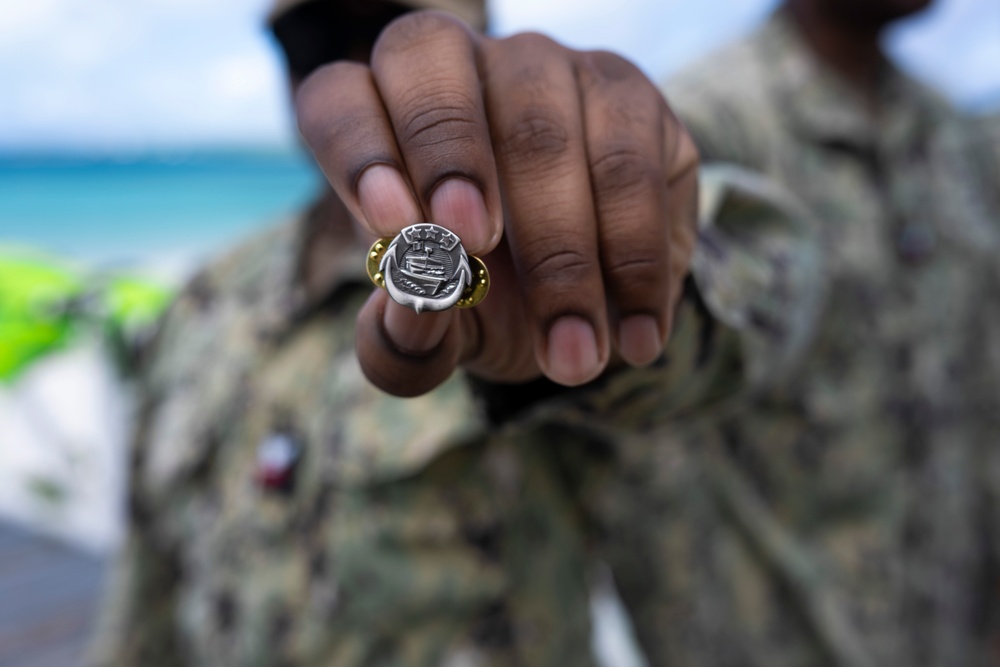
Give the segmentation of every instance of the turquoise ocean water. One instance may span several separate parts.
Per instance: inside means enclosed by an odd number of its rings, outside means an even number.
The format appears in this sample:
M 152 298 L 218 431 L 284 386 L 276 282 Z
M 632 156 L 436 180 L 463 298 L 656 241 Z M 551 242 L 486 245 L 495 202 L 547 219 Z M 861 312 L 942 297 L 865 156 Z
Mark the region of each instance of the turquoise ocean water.
M 320 177 L 306 155 L 291 152 L 219 151 L 184 155 L 131 157 L 43 156 L 0 156 L 0 245 L 27 246 L 81 262 L 106 267 L 121 265 L 137 268 L 162 263 L 193 264 L 263 227 L 279 222 L 309 200 L 318 187 Z

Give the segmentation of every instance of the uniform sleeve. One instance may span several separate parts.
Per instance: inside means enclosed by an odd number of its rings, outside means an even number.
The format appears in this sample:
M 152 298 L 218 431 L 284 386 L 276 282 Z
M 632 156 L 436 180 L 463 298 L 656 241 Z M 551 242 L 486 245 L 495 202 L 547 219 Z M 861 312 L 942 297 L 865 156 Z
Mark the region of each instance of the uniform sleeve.
M 728 165 L 714 165 L 703 169 L 701 182 L 700 233 L 692 268 L 699 296 L 707 303 L 709 314 L 738 336 L 744 362 L 746 387 L 757 389 L 773 385 L 792 370 L 810 341 L 824 302 L 828 275 L 824 263 L 816 224 L 806 207 L 791 194 L 771 181 L 751 171 Z
M 179 572 L 169 553 L 162 550 L 145 530 L 133 526 L 115 572 L 113 581 L 102 610 L 96 638 L 91 648 L 89 664 L 93 667 L 118 667 L 136 665 L 152 667 L 169 666 L 183 664 L 175 642 L 174 625 L 174 586 Z
M 715 57 L 707 59 L 683 71 L 662 84 L 661 89 L 675 115 L 681 120 L 698 147 L 704 164 L 723 163 L 734 164 L 756 170 L 766 170 L 773 156 L 775 141 L 781 139 L 773 125 L 775 116 L 768 93 L 766 78 L 760 68 L 759 56 L 750 45 L 743 43 L 730 47 Z
M 970 122 L 971 127 L 964 133 L 966 137 L 966 145 L 962 147 L 964 153 L 970 155 L 976 164 L 980 182 L 976 184 L 978 191 L 984 193 L 988 200 L 988 204 L 993 211 L 1000 211 L 1000 113 L 977 118 Z M 999 229 L 1000 219 L 994 218 Z
M 195 276 L 166 311 L 138 362 L 135 379 L 136 409 L 129 451 L 128 525 L 126 539 L 114 564 L 88 658 L 90 667 L 148 666 L 155 667 L 184 664 L 176 637 L 177 618 L 176 595 L 183 574 L 176 540 L 166 528 L 177 504 L 167 490 L 171 480 L 184 477 L 198 449 L 192 444 L 188 449 L 179 444 L 170 448 L 167 461 L 155 446 L 162 429 L 190 425 L 195 410 L 177 410 L 187 405 L 196 365 L 192 352 L 199 349 L 201 340 L 218 333 L 199 316 L 212 297 L 212 283 L 204 273 Z
M 577 423 L 589 429 L 634 432 L 732 404 L 773 386 L 793 371 L 809 343 L 822 308 L 826 277 L 815 226 L 806 210 L 792 195 L 760 176 L 734 165 L 704 166 L 701 176 L 700 232 L 687 289 L 675 315 L 673 331 L 664 356 L 648 369 L 623 369 L 536 412 L 536 418 Z
M 717 97 L 709 91 L 691 91 L 692 84 L 678 82 L 667 96 L 672 108 L 694 140 L 704 161 L 709 162 L 724 162 L 747 167 L 754 167 L 761 164 L 764 152 L 755 140 L 756 133 L 750 131 L 740 109 L 734 107 L 731 100 Z
M 136 665 L 161 667 L 183 664 L 175 638 L 175 591 L 181 572 L 175 551 L 157 533 L 152 512 L 140 489 L 132 488 L 129 500 L 129 525 L 127 538 L 116 563 L 100 614 L 95 638 L 90 648 L 87 664 L 93 667 L 120 667 Z M 136 433 L 133 455 L 133 475 L 143 452 L 143 435 L 151 410 L 143 409 Z

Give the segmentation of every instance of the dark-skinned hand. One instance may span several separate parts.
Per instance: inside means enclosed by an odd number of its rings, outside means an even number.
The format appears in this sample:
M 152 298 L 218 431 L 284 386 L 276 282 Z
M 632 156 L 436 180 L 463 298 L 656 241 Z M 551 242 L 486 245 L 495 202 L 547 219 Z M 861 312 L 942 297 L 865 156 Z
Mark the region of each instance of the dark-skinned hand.
M 645 365 L 660 356 L 696 240 L 697 150 L 655 86 L 632 64 L 611 53 L 572 51 L 537 33 L 490 40 L 441 12 L 418 12 L 400 18 L 386 28 L 374 47 L 370 66 L 341 61 L 321 68 L 304 81 L 295 97 L 300 130 L 326 177 L 353 216 L 375 236 L 393 236 L 408 225 L 428 220 L 452 230 L 489 268 L 492 285 L 487 299 L 476 308 L 417 314 L 376 289 L 357 318 L 357 354 L 365 374 L 378 387 L 399 397 L 423 394 L 443 382 L 459 364 L 486 381 L 523 383 L 542 376 L 569 387 L 594 380 L 611 364 Z

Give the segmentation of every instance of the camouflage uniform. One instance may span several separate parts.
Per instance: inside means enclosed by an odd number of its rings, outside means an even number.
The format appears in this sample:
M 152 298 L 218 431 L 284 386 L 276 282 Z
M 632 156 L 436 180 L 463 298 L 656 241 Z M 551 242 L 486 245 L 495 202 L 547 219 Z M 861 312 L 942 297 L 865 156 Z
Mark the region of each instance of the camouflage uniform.
M 457 376 L 423 398 L 402 400 L 383 395 L 365 382 L 352 350 L 356 314 L 371 288 L 363 268 L 366 247 L 349 243 L 330 259 L 329 289 L 306 299 L 298 277 L 300 256 L 322 214 L 282 226 L 210 267 L 189 285 L 167 316 L 144 375 L 132 471 L 131 530 L 93 660 L 97 665 L 590 665 L 588 574 L 593 555 L 618 538 L 621 502 L 596 492 L 619 474 L 616 446 L 628 438 L 652 448 L 656 427 L 682 413 L 704 409 L 760 382 L 763 366 L 743 367 L 742 343 L 775 368 L 790 365 L 795 346 L 775 345 L 768 329 L 752 322 L 807 333 L 819 287 L 814 237 L 793 204 L 749 176 L 722 169 L 703 186 L 704 208 L 744 229 L 744 239 L 734 242 L 726 226 L 704 231 L 714 250 L 701 257 L 698 273 L 718 315 L 743 329 L 742 339 L 708 315 L 693 285 L 679 310 L 669 354 L 651 369 L 619 371 L 580 391 L 558 392 L 543 381 L 510 391 Z M 278 436 L 301 450 L 293 484 L 271 489 L 258 482 L 260 445 Z M 649 530 L 656 507 L 635 516 Z
M 787 17 L 779 12 L 760 31 L 692 68 L 667 85 L 666 93 L 708 160 L 723 160 L 758 170 L 801 196 L 818 217 L 830 285 L 827 304 L 806 358 L 784 383 L 756 396 L 738 413 L 676 428 L 658 445 L 682 459 L 665 479 L 680 499 L 661 540 L 667 595 L 652 603 L 662 635 L 657 665 L 974 666 L 997 662 L 998 531 L 998 340 L 998 184 L 983 168 L 970 126 L 936 96 L 887 66 L 880 84 L 880 119 L 874 120 L 851 89 L 816 62 Z
M 543 381 L 511 390 L 456 377 L 421 399 L 393 400 L 366 385 L 353 354 L 354 317 L 369 288 L 361 271 L 365 248 L 348 246 L 331 261 L 330 287 L 319 297 L 302 296 L 298 257 L 316 221 L 306 217 L 242 248 L 195 279 L 170 312 L 145 375 L 133 465 L 132 528 L 95 657 L 97 665 L 590 665 L 588 571 L 595 558 L 608 562 L 651 665 L 972 665 L 985 662 L 994 609 L 994 487 L 1000 464 L 987 448 L 996 378 L 984 289 L 993 277 L 994 239 L 973 173 L 964 172 L 959 128 L 945 107 L 894 75 L 896 101 L 882 128 L 867 125 L 834 83 L 804 69 L 801 48 L 780 19 L 678 85 L 679 108 L 710 155 L 763 170 L 807 197 L 824 223 L 817 237 L 792 201 L 744 172 L 721 168 L 703 178 L 701 243 L 666 356 L 650 369 L 618 371 L 579 391 L 557 392 Z M 258 484 L 259 445 L 277 436 L 300 448 L 294 483 L 278 490 Z M 831 135 L 789 135 L 785 86 L 794 86 L 806 129 Z
M 995 198 L 1000 202 L 1000 113 L 995 112 L 991 115 L 981 117 L 979 121 L 981 133 L 982 148 L 986 149 L 985 154 L 981 159 L 986 163 L 986 169 L 991 172 L 995 191 Z

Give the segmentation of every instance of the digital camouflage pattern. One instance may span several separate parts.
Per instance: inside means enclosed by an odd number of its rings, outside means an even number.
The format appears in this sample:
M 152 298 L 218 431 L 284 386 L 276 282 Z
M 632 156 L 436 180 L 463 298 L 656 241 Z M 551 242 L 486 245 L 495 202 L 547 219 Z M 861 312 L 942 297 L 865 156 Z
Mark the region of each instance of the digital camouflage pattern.
M 982 159 L 987 162 L 987 169 L 991 171 L 993 182 L 1000 182 L 1000 111 L 995 110 L 991 115 L 984 116 L 979 119 L 982 135 L 982 148 L 986 148 L 986 154 Z M 1000 201 L 1000 193 L 996 194 L 996 199 Z
M 145 374 L 133 464 L 132 529 L 92 664 L 103 665 L 590 665 L 588 575 L 596 559 L 609 564 L 651 666 L 976 665 L 989 663 L 996 619 L 999 457 L 992 451 L 1000 415 L 997 409 L 996 230 L 983 179 L 956 116 L 935 98 L 893 73 L 886 80 L 887 113 L 877 125 L 864 118 L 848 92 L 817 69 L 780 16 L 757 34 L 678 80 L 672 100 L 709 156 L 759 170 L 807 200 L 819 224 L 772 184 L 732 167 L 706 171 L 702 183 L 702 230 L 692 285 L 681 304 L 667 355 L 650 369 L 618 371 L 583 389 L 560 393 L 543 383 L 508 389 L 471 382 L 460 375 L 420 399 L 392 399 L 366 385 L 353 354 L 354 316 L 370 289 L 362 269 L 366 245 L 348 246 L 331 263 L 329 291 L 307 299 L 298 283 L 299 255 L 316 220 L 288 225 L 242 248 L 195 279 L 169 312 Z M 258 481 L 259 446 L 278 434 L 302 448 L 292 485 L 270 489 Z
M 639 625 L 658 628 L 654 665 L 974 666 L 1000 663 L 998 528 L 1000 405 L 998 353 L 1000 217 L 996 203 L 1000 182 L 986 169 L 974 127 L 933 94 L 889 68 L 882 79 L 879 119 L 871 118 L 853 91 L 815 61 L 788 20 L 781 12 L 754 35 L 699 64 L 667 85 L 666 93 L 708 160 L 733 162 L 762 173 L 801 196 L 818 218 L 830 283 L 827 304 L 806 357 L 786 381 L 752 398 L 743 409 L 671 428 L 656 447 L 671 454 L 670 465 L 650 466 L 676 500 L 657 535 L 664 588 L 655 587 L 654 616 Z
M 329 262 L 328 291 L 308 299 L 299 283 L 300 257 L 323 208 L 240 248 L 193 280 L 168 313 L 143 376 L 132 469 L 131 530 L 93 657 L 93 665 L 589 665 L 588 577 L 593 557 L 620 528 L 619 500 L 593 493 L 608 479 L 620 480 L 615 447 L 626 438 L 637 438 L 652 448 L 656 426 L 757 387 L 760 369 L 744 373 L 743 343 L 776 368 L 789 365 L 795 350 L 774 339 L 772 328 L 805 339 L 820 286 L 814 233 L 791 201 L 751 176 L 724 169 L 703 179 L 704 236 L 712 245 L 699 259 L 700 290 L 691 287 L 679 311 L 668 355 L 651 369 L 619 371 L 583 390 L 559 393 L 543 382 L 512 390 L 471 383 L 459 374 L 422 399 L 392 399 L 366 384 L 354 355 L 354 319 L 371 288 L 364 270 L 367 243 L 345 244 Z M 260 447 L 276 437 L 301 449 L 292 484 L 270 488 L 259 481 Z M 700 291 L 744 335 L 716 323 L 696 295 Z M 644 503 L 642 532 L 656 528 Z M 708 227 L 713 215 L 733 226 Z

